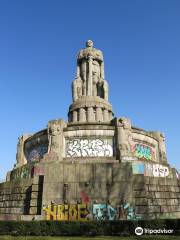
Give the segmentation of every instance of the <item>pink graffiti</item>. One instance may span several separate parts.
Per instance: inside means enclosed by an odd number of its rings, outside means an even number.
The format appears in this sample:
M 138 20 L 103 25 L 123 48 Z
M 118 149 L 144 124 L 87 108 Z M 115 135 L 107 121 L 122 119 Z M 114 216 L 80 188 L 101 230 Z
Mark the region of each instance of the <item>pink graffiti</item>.
M 39 176 L 40 175 L 44 175 L 44 168 L 40 166 L 41 167 L 33 167 L 32 169 L 33 175 Z
M 82 191 L 80 194 L 81 198 L 83 203 L 88 204 L 90 200 L 89 196 L 84 192 Z

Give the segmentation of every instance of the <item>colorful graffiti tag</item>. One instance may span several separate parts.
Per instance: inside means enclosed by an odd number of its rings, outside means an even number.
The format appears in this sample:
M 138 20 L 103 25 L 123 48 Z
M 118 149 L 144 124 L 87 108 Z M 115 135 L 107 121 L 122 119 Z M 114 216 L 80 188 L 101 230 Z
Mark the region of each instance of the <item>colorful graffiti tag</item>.
M 132 152 L 133 152 L 135 157 L 142 159 L 150 160 L 154 160 L 154 153 L 151 147 L 143 144 L 137 143 L 133 145 L 132 148 Z
M 123 214 L 124 215 L 125 215 L 127 220 L 136 220 L 141 219 L 141 215 L 136 214 L 135 211 L 134 207 L 130 206 L 130 204 L 128 203 L 126 203 L 122 205 L 123 212 L 122 210 Z
M 35 166 L 33 167 L 31 173 L 32 171 L 32 175 L 39 176 L 40 175 L 44 175 L 45 174 L 44 167 L 42 166 Z
M 93 204 L 88 211 L 88 205 L 86 204 L 63 204 L 55 205 L 53 204 L 43 207 L 43 211 L 45 212 L 46 220 L 51 220 L 70 221 L 86 221 L 91 220 L 93 219 L 98 221 L 107 220 L 112 221 L 110 220 L 124 219 L 128 219 L 134 220 L 141 219 L 141 215 L 140 214 L 136 214 L 135 208 L 130 205 L 130 204 L 126 202 L 116 208 L 112 207 L 110 204 L 102 203 Z
M 83 191 L 80 193 L 81 198 L 83 203 L 88 204 L 90 200 L 89 196 L 88 195 L 88 194 Z
M 83 220 L 87 220 L 87 216 L 89 213 L 88 209 L 86 204 L 66 204 L 52 205 L 52 204 L 45 207 L 43 207 L 43 211 L 47 212 L 46 213 L 46 220 L 58 220 L 62 221 L 67 220 L 79 220 L 79 221 Z
M 10 180 L 14 180 L 26 178 L 30 178 L 31 176 L 31 167 L 27 166 L 24 166 L 20 167 L 16 169 L 13 170 L 10 175 Z
M 142 163 L 134 163 L 133 162 L 132 167 L 133 174 L 143 174 L 145 176 L 161 177 L 165 177 L 169 176 L 169 168 L 166 166 L 165 166 L 158 164 Z
M 46 145 L 41 145 L 35 148 L 36 149 L 31 150 L 28 156 L 28 161 L 36 161 L 43 157 L 46 152 L 47 154 L 48 148 Z
M 104 157 L 109 157 L 113 156 L 113 150 L 112 143 L 108 143 L 110 142 L 108 140 L 98 139 L 74 139 L 72 140 L 67 140 L 66 143 L 66 157 Z M 111 140 L 112 142 L 112 139 Z
M 114 220 L 116 216 L 117 211 L 111 206 L 107 204 L 94 204 L 93 207 L 93 218 L 97 220 Z

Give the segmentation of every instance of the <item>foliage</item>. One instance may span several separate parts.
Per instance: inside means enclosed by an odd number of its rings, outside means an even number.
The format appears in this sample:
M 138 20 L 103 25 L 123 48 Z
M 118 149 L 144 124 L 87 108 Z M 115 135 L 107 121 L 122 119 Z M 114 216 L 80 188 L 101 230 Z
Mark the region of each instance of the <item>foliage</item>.
M 160 219 L 158 220 L 139 220 L 131 221 L 133 220 L 115 221 L 84 221 L 86 222 L 78 221 L 19 221 L 0 221 L 0 235 L 25 236 L 91 236 L 133 236 L 135 228 L 141 226 L 142 228 L 159 229 L 174 229 L 174 235 L 180 235 L 180 219 Z

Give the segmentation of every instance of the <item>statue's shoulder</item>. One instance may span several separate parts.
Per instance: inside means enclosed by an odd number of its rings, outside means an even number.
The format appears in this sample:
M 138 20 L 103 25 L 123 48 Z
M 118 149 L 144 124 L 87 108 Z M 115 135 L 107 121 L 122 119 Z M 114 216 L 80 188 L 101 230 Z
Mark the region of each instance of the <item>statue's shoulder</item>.
M 77 59 L 81 59 L 84 58 L 84 50 L 86 49 L 82 49 L 78 52 Z
M 98 59 L 102 61 L 103 61 L 103 55 L 101 50 L 94 48 L 93 49 L 93 56 Z

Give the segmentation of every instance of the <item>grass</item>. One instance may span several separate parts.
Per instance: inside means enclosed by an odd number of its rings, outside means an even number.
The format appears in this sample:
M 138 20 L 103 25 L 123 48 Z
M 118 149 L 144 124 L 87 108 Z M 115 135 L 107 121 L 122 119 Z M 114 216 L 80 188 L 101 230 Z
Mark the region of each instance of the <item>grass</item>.
M 147 236 L 122 237 L 111 237 L 113 236 L 105 237 L 60 237 L 42 236 L 21 236 L 16 236 L 18 237 L 10 236 L 0 236 L 0 240 L 42 240 L 40 239 L 45 240 L 138 240 L 142 239 L 141 240 L 145 239 L 146 240 L 150 239 L 163 240 L 180 240 L 180 236 L 176 236 L 160 235 L 145 235 Z

